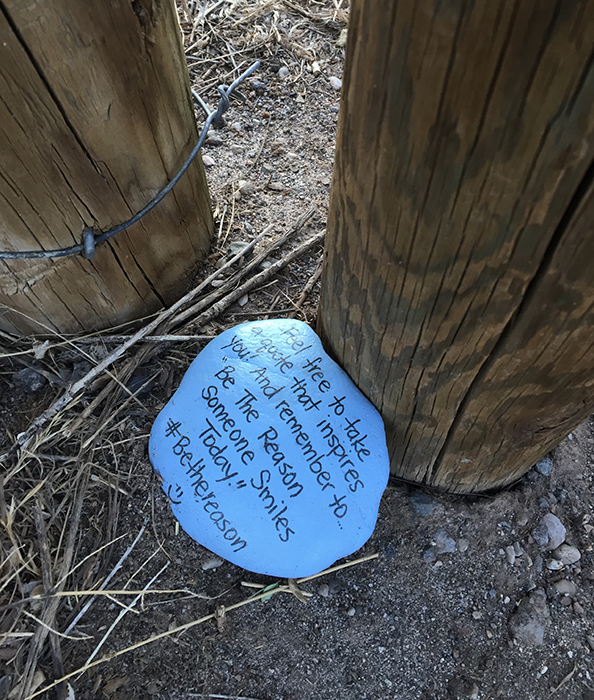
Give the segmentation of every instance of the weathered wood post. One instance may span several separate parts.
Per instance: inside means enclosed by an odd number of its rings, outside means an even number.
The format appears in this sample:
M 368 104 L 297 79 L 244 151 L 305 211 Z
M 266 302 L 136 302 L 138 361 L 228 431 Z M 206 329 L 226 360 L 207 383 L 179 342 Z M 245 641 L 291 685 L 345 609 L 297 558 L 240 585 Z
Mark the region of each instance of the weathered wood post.
M 191 103 L 189 82 L 173 0 L 121 0 L 73 2 L 58 0 L 40 3 L 29 0 L 0 0 L 0 250 L 56 249 L 79 243 L 85 226 L 106 230 L 130 218 L 144 207 L 172 178 L 197 142 L 197 130 Z M 56 259 L 0 261 L 0 329 L 19 333 L 68 332 L 86 331 L 111 326 L 146 315 L 178 297 L 187 287 L 196 262 L 204 257 L 210 245 L 212 222 L 209 197 L 201 159 L 197 158 L 173 191 L 140 222 L 101 245 L 91 261 L 78 256 Z
M 353 0 L 326 246 L 319 324 L 325 345 L 382 413 L 386 424 L 393 473 L 406 479 L 467 493 L 514 481 L 594 410 L 594 168 L 594 1 L 554 3 L 543 0 L 444 0 L 403 0 L 381 3 Z

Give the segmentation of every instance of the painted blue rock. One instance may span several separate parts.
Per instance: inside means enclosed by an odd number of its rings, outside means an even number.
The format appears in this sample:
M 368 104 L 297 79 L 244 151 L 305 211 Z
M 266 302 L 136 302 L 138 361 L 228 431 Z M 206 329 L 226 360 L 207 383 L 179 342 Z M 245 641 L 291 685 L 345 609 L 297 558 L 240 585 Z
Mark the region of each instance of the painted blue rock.
M 161 476 L 174 514 L 186 532 L 209 550 L 246 569 L 278 577 L 295 578 L 314 574 L 361 547 L 371 535 L 377 519 L 379 501 L 388 481 L 389 463 L 382 418 L 340 367 L 325 354 L 318 336 L 305 324 L 291 319 L 245 323 L 226 331 L 209 343 L 188 369 L 178 390 L 156 419 L 150 437 L 149 450 L 152 463 Z

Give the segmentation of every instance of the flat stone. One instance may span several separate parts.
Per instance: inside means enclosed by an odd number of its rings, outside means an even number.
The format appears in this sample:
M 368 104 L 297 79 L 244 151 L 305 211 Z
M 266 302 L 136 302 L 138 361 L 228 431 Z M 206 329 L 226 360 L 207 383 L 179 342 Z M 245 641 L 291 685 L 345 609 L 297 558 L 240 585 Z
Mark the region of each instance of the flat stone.
M 579 550 L 575 547 L 571 546 L 567 544 L 563 544 L 553 551 L 554 557 L 561 562 L 564 566 L 568 566 L 575 563 L 580 560 L 581 554 Z
M 172 510 L 186 532 L 213 553 L 253 572 L 284 578 L 311 576 L 360 548 L 372 534 L 377 518 L 379 502 L 389 477 L 389 461 L 382 418 L 344 372 L 324 353 L 320 340 L 306 323 L 290 319 L 245 323 L 223 333 L 207 345 L 190 366 L 180 386 L 154 423 L 149 443 L 150 460 L 163 479 L 162 487 L 171 501 Z
M 546 595 L 543 589 L 540 588 L 535 590 L 527 597 L 523 599 L 509 621 L 508 625 L 512 636 L 519 645 L 528 647 L 535 646 L 539 646 L 543 644 L 545 631 L 550 619 L 549 613 L 546 601 Z
M 557 516 L 551 513 L 546 513 L 542 518 L 539 523 L 532 531 L 532 535 L 535 541 L 541 546 L 547 549 L 556 549 L 565 541 L 566 533 L 566 529 Z

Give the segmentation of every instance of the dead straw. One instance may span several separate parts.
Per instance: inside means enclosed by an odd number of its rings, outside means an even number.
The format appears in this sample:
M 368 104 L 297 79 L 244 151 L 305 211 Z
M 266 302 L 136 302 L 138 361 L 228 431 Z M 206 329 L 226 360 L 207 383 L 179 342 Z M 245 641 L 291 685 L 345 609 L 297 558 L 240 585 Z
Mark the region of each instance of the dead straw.
M 219 612 L 213 612 L 192 621 L 155 635 L 115 652 L 110 653 L 95 661 L 86 664 L 80 668 L 65 675 L 39 690 L 28 695 L 24 700 L 31 700 L 72 678 L 86 672 L 95 667 L 113 660 L 130 652 L 171 636 L 180 634 L 192 628 L 203 624 L 220 616 Z M 225 615 L 244 606 L 269 598 L 274 594 L 283 593 L 294 595 L 302 602 L 302 598 L 297 593 L 305 593 L 295 588 L 295 583 L 289 580 L 286 585 L 268 586 L 263 591 L 240 602 L 226 606 L 219 606 Z M 313 576 L 301 580 L 305 581 L 320 577 L 337 570 L 360 564 L 378 557 L 378 553 L 328 569 Z

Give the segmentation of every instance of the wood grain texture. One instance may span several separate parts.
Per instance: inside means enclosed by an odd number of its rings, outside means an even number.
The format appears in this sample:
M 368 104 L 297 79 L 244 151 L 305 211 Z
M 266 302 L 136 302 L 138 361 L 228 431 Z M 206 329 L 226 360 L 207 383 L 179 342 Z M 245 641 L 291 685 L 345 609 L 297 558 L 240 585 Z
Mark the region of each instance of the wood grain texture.
M 594 409 L 594 360 L 591 325 L 594 281 L 586 263 L 594 257 L 592 171 L 594 156 L 594 1 L 551 2 L 547 0 L 401 1 L 377 4 L 353 0 L 326 247 L 318 328 L 327 348 L 381 412 L 385 420 L 393 473 L 403 478 L 461 492 L 497 487 L 516 479 Z
M 171 179 L 198 140 L 177 16 L 173 0 L 115 0 L 87 2 L 12 0 L 0 4 L 0 248 L 9 250 L 48 249 L 78 244 L 85 226 L 106 230 L 135 214 Z M 14 332 L 79 332 L 112 326 L 150 313 L 177 298 L 187 287 L 196 264 L 208 252 L 212 230 L 210 202 L 202 162 L 198 157 L 171 194 L 137 224 L 98 247 L 91 262 L 79 256 L 49 260 L 0 261 L 0 328 Z

